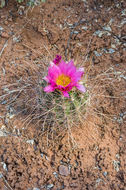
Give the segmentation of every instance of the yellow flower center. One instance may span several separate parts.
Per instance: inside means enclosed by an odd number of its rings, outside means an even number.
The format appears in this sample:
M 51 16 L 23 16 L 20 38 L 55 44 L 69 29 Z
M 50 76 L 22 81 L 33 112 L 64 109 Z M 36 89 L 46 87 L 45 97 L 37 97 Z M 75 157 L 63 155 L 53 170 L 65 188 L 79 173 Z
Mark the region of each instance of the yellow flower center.
M 61 76 L 60 74 L 56 80 L 56 84 L 58 85 L 62 85 L 60 86 L 66 87 L 71 81 L 70 77 L 63 74 L 61 74 Z

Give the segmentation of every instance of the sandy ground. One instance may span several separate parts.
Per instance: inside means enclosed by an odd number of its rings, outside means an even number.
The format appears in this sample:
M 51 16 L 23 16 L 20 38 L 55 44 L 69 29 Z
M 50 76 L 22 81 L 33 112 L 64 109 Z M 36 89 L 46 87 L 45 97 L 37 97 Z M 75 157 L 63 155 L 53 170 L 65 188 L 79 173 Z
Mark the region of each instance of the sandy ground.
M 25 6 L 25 3 L 20 5 L 15 2 L 10 0 L 7 7 L 0 9 L 0 190 L 37 190 L 46 189 L 59 190 L 63 189 L 68 190 L 125 190 L 126 186 L 126 125 L 125 121 L 126 117 L 126 104 L 125 100 L 126 92 L 126 65 L 125 61 L 126 55 L 126 3 L 124 0 L 120 1 L 114 0 L 101 1 L 61 0 L 49 0 L 42 4 L 31 9 Z M 34 79 L 45 72 L 50 60 L 54 58 L 56 54 L 61 54 L 64 60 L 74 59 L 77 65 L 85 67 L 85 71 L 88 75 L 86 86 L 90 96 L 90 100 L 86 107 L 87 111 L 82 125 L 73 126 L 70 131 L 65 127 L 58 130 L 54 127 L 43 132 L 41 123 L 36 120 L 28 124 L 26 117 L 29 118 L 31 106 L 34 102 L 30 100 L 31 96 L 35 96 L 30 92 L 19 95 L 16 92 L 9 95 L 9 90 L 17 90 L 22 84 L 18 81 L 27 81 L 25 85 L 31 80 L 35 86 Z M 30 102 L 26 112 L 17 115 L 16 111 L 23 109 L 26 101 Z

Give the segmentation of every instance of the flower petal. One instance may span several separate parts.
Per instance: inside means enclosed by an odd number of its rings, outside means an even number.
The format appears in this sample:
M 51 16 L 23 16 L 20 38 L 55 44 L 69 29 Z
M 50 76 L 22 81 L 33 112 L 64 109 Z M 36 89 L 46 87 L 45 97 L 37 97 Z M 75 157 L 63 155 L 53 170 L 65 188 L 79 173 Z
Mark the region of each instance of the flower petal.
M 44 90 L 45 92 L 50 93 L 48 92 L 53 92 L 55 89 L 53 86 L 49 85 L 45 87 Z
M 67 69 L 67 65 L 69 65 L 62 60 L 59 64 L 60 65 L 58 65 L 62 73 L 64 73 L 66 76 Z
M 82 77 L 84 73 L 83 71 L 78 71 L 76 72 L 71 75 L 71 80 L 74 82 L 79 82 L 77 81 L 81 80 Z
M 62 73 L 63 73 L 68 76 L 70 76 L 70 74 L 74 74 L 72 73 L 76 72 L 76 66 L 75 68 L 74 64 L 72 60 L 68 63 L 67 63 L 62 60 L 59 64 L 60 65 L 58 65 Z
M 84 93 L 86 92 L 86 88 L 84 86 L 80 84 L 76 84 L 77 89 Z
M 49 82 L 49 80 L 47 76 L 43 77 L 43 81 L 44 80 L 47 82 Z
M 76 71 L 76 65 L 75 67 L 74 63 L 72 59 L 69 63 L 68 61 L 68 64 L 67 64 L 69 68 L 74 67 Z
M 83 72 L 84 72 L 84 68 L 81 67 L 77 70 Z
M 54 66 L 54 62 L 51 61 L 50 64 L 51 67 Z
M 67 64 L 67 75 L 71 76 L 72 78 L 72 75 L 76 72 L 76 68 L 72 60 Z
M 53 63 L 53 65 L 49 67 L 48 72 L 48 77 L 53 80 L 55 80 L 61 73 L 61 71 L 59 67 Z
M 81 78 L 84 74 L 84 68 L 80 68 L 76 71 L 79 72 L 81 74 Z
M 62 91 L 62 92 L 64 96 L 64 97 L 69 98 L 69 95 L 67 91 Z

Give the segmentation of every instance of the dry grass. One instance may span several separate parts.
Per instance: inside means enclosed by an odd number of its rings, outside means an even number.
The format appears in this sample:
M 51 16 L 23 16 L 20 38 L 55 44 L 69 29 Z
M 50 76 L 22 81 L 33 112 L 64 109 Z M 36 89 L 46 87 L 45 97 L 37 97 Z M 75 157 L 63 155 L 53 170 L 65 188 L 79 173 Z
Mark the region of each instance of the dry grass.
M 36 65 L 36 69 L 34 65 L 30 67 L 29 72 L 27 76 L 26 75 L 25 69 L 27 69 L 27 67 L 26 63 L 26 68 L 21 66 L 24 70 L 24 74 L 20 78 L 20 67 L 19 70 L 19 74 L 18 71 L 15 75 L 13 68 L 9 68 L 8 73 L 8 74 L 12 79 L 13 77 L 13 82 L 8 79 L 3 78 L 2 87 L 1 97 L 0 97 L 2 104 L 6 103 L 6 107 L 7 106 L 11 107 L 14 111 L 17 117 L 19 114 L 22 115 L 23 121 L 23 125 L 27 123 L 27 125 L 35 121 L 35 123 L 41 123 L 44 132 L 46 127 L 52 126 L 55 122 L 55 126 L 58 127 L 63 125 L 67 123 L 68 118 L 70 119 L 73 124 L 75 119 L 78 122 L 82 122 L 81 119 L 82 110 L 85 112 L 83 109 L 86 103 L 87 99 L 87 93 L 83 95 L 75 90 L 71 93 L 71 98 L 69 99 L 64 98 L 58 91 L 51 93 L 48 94 L 43 91 L 43 88 L 46 84 L 43 78 L 46 74 L 47 69 L 44 65 L 41 69 L 40 65 Z
M 22 128 L 28 128 L 29 124 L 34 124 L 35 128 L 39 127 L 42 133 L 46 133 L 45 132 L 58 135 L 64 130 L 66 130 L 70 139 L 74 142 L 72 138 L 71 128 L 75 126 L 84 126 L 87 121 L 95 127 L 96 124 L 91 121 L 87 119 L 89 115 L 96 118 L 99 117 L 102 121 L 105 118 L 113 121 L 114 114 L 110 113 L 107 111 L 112 103 L 120 98 L 119 92 L 116 97 L 112 91 L 115 89 L 118 82 L 118 78 L 115 74 L 114 69 L 110 68 L 96 76 L 90 74 L 93 74 L 92 69 L 92 65 L 90 61 L 86 68 L 85 75 L 83 81 L 87 88 L 87 93 L 83 94 L 74 89 L 70 94 L 71 98 L 69 99 L 65 98 L 57 91 L 48 94 L 43 91 L 43 88 L 46 84 L 43 78 L 47 74 L 47 69 L 46 64 L 41 64 L 41 65 L 37 63 L 29 64 L 25 62 L 23 65 L 19 65 L 15 73 L 15 68 L 11 67 L 7 67 L 6 74 L 6 80 L 5 76 L 1 77 L 1 85 L 2 89 L 0 99 L 1 104 L 4 109 L 12 114 L 17 118 L 20 117 L 22 120 Z

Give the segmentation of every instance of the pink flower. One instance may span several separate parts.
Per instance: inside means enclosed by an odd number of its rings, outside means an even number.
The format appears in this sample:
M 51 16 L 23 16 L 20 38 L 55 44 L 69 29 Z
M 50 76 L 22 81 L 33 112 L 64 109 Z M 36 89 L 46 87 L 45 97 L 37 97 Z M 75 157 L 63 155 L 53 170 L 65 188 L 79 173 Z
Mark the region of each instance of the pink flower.
M 86 91 L 85 87 L 81 84 L 79 84 L 79 82 L 81 79 L 84 73 L 84 69 L 83 68 L 77 69 L 74 64 L 73 61 L 68 62 L 70 63 L 65 63 L 62 59 L 58 65 L 57 65 L 52 62 L 51 62 L 50 66 L 48 70 L 48 75 L 43 79 L 46 80 L 48 83 L 48 87 L 47 85 L 44 89 L 44 91 L 48 93 L 51 92 L 52 92 L 56 89 L 62 92 L 65 97 L 69 97 L 68 91 L 69 92 L 71 91 L 73 87 L 77 87 L 81 92 L 85 92 Z
M 57 66 L 61 60 L 61 56 L 60 55 L 56 55 L 55 60 L 54 58 L 53 63 L 55 63 Z

